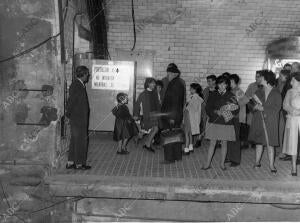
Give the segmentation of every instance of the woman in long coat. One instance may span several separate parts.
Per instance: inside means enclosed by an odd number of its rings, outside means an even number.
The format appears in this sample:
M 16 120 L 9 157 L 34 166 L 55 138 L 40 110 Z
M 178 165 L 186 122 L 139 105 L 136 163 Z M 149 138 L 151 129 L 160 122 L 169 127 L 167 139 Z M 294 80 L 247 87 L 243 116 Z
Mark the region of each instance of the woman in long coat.
M 262 78 L 262 82 L 263 88 L 256 91 L 255 95 L 252 97 L 255 101 L 254 111 L 249 136 L 249 140 L 254 142 L 256 145 L 256 161 L 255 168 L 259 168 L 264 146 L 268 147 L 268 152 L 270 169 L 272 173 L 278 172 L 274 166 L 274 147 L 279 146 L 279 114 L 281 107 L 282 103 L 282 99 L 279 90 L 275 87 L 276 81 L 275 75 L 272 71 L 264 70 L 261 74 Z
M 175 64 L 170 64 L 167 69 L 168 77 L 170 81 L 166 90 L 162 106 L 161 111 L 167 115 L 162 118 L 163 129 L 176 128 L 180 128 L 182 122 L 183 116 L 183 107 L 184 103 L 185 87 L 182 81 L 179 76 L 180 76 L 180 72 Z M 179 141 L 178 143 L 174 143 L 166 145 L 164 145 L 164 152 L 165 164 L 173 163 L 174 162 L 182 159 L 182 145 Z
M 287 92 L 291 87 L 290 81 L 291 83 L 290 71 L 288 70 L 284 70 L 284 69 L 280 71 L 279 77 L 277 80 L 277 86 L 276 86 L 279 90 L 281 94 L 282 98 L 283 101 Z M 281 109 L 279 117 L 280 117 L 279 120 L 279 146 L 280 150 L 282 150 L 284 135 L 285 128 L 286 124 L 286 117 L 287 113 L 283 108 L 283 106 L 282 105 Z M 292 157 L 283 153 L 279 154 L 279 159 L 282 160 L 287 160 Z
M 155 152 L 155 151 L 152 147 L 152 142 L 158 130 L 159 123 L 156 115 L 159 111 L 160 110 L 160 106 L 159 102 L 158 95 L 155 88 L 156 84 L 156 82 L 154 78 L 146 78 L 144 86 L 145 89 L 139 96 L 134 107 L 134 116 L 137 121 L 139 117 L 142 110 L 142 129 L 143 129 L 150 132 L 147 138 L 143 147 L 144 148 L 148 150 L 148 151 Z

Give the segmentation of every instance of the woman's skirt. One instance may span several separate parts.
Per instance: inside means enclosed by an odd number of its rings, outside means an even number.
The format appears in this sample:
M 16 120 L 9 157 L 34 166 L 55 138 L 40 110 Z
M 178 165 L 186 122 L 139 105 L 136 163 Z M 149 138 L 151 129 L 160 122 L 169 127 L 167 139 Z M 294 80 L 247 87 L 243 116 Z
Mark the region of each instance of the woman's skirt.
M 288 116 L 287 118 L 284 136 L 283 147 L 282 153 L 289 155 L 297 155 L 298 145 L 298 136 L 300 128 L 300 117 L 290 117 Z
M 210 140 L 214 140 L 231 141 L 236 141 L 236 139 L 235 130 L 233 125 L 226 125 L 218 124 L 207 122 L 205 134 L 205 138 Z
M 159 120 L 156 114 L 158 112 L 150 112 L 149 117 L 145 118 L 146 117 L 142 117 L 141 122 L 142 124 L 141 125 L 142 129 L 147 130 L 148 130 L 154 127 L 158 127 L 159 125 Z

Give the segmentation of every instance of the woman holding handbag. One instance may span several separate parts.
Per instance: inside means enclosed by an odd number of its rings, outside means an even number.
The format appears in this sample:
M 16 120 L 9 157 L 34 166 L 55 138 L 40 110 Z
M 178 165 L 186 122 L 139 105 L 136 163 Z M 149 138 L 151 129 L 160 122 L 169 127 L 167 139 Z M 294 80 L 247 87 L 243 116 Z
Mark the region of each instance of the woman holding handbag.
M 184 103 L 185 87 L 180 77 L 180 72 L 176 65 L 172 63 L 168 65 L 167 71 L 167 75 L 169 82 L 165 94 L 163 101 L 161 110 L 164 115 L 162 118 L 162 126 L 164 130 L 161 135 L 162 135 L 162 142 L 164 149 L 164 164 L 168 164 L 173 163 L 182 159 L 182 140 L 183 136 L 182 132 L 177 128 L 180 128 L 182 123 L 183 115 L 183 107 Z M 172 130 L 172 129 L 176 128 L 176 131 Z
M 279 90 L 275 87 L 276 81 L 275 75 L 272 71 L 266 70 L 261 71 L 262 82 L 263 88 L 257 90 L 253 97 L 252 97 L 255 102 L 253 117 L 250 129 L 249 140 L 254 142 L 256 145 L 256 162 L 253 168 L 260 168 L 261 164 L 260 163 L 263 151 L 264 146 L 268 148 L 269 164 L 271 173 L 276 173 L 277 171 L 274 165 L 274 157 L 275 159 L 274 148 L 275 146 L 279 146 L 279 134 L 278 130 L 279 126 L 279 114 L 281 107 L 282 103 L 282 99 Z

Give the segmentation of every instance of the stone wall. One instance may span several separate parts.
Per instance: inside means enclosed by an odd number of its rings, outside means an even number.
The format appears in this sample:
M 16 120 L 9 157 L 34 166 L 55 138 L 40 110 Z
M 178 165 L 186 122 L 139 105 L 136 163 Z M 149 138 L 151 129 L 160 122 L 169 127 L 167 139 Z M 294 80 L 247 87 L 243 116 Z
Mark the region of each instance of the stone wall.
M 0 28 L 1 32 L 0 45 L 0 154 L 0 174 L 2 191 L 0 196 L 3 201 L 0 207 L 1 214 L 0 222 L 21 222 L 15 215 L 20 215 L 26 220 L 30 219 L 34 222 L 48 222 L 43 220 L 43 215 L 37 214 L 29 215 L 31 211 L 39 209 L 55 202 L 48 193 L 43 181 L 44 176 L 50 174 L 51 167 L 58 166 L 61 161 L 57 158 L 65 157 L 68 141 L 61 138 L 61 118 L 63 114 L 64 92 L 64 83 L 65 77 L 70 81 L 66 84 L 70 86 L 72 61 L 73 16 L 78 10 L 79 1 L 69 1 L 67 17 L 65 23 L 64 37 L 67 54 L 67 63 L 62 64 L 61 57 L 61 41 L 59 20 L 59 7 L 58 0 L 45 1 L 33 0 L 2 0 L 0 4 Z M 28 53 L 10 60 L 2 61 L 30 48 L 43 41 L 46 42 Z M 88 51 L 88 44 L 82 40 L 76 39 L 76 50 Z M 66 0 L 61 5 L 66 7 Z M 6 199 L 11 207 L 7 206 Z M 50 214 L 47 209 L 46 215 Z M 45 40 L 52 37 L 49 41 Z
M 59 54 L 57 44 L 57 38 L 53 38 L 44 44 L 28 53 L 0 64 L 1 80 L 1 112 L 1 121 L 0 156 L 2 162 L 7 162 L 14 161 L 15 163 L 48 164 L 49 158 L 55 149 L 56 122 L 61 111 L 62 77 L 59 61 Z M 16 0 L 12 1 L 1 1 L 0 6 L 1 14 L 0 25 L 2 32 L 2 37 L 0 41 L 0 60 L 8 58 L 30 48 L 52 36 L 59 32 L 58 25 L 58 16 L 56 16 L 57 1 L 49 1 L 45 2 L 35 1 Z

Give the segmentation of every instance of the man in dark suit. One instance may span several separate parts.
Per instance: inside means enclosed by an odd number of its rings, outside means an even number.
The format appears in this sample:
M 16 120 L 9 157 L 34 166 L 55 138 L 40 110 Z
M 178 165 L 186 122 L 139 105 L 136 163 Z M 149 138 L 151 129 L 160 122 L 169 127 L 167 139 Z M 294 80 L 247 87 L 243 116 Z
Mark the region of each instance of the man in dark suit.
M 67 109 L 66 116 L 70 119 L 71 131 L 71 140 L 69 150 L 68 158 L 68 162 L 66 166 L 67 169 L 75 169 L 86 170 L 92 168 L 86 165 L 88 145 L 88 135 L 89 113 L 89 104 L 87 94 L 85 87 L 85 83 L 87 83 L 89 79 L 89 71 L 87 67 L 83 66 L 76 67 L 76 78 L 70 86 L 69 91 L 69 98 L 67 102 Z

